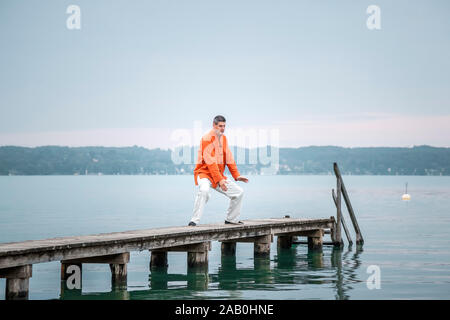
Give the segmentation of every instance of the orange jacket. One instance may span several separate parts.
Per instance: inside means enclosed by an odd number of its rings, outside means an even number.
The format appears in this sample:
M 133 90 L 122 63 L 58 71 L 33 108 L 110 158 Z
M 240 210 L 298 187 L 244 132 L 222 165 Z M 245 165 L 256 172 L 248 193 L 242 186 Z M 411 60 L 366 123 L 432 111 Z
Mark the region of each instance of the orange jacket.
M 232 176 L 236 180 L 240 175 L 230 149 L 229 149 L 226 137 L 222 135 L 219 142 L 213 128 L 207 134 L 202 137 L 198 153 L 198 157 L 196 166 L 194 170 L 194 176 L 195 184 L 198 185 L 197 177 L 204 178 L 208 178 L 211 182 L 214 189 L 217 185 L 222 179 L 228 179 L 224 175 L 225 165 L 227 165 Z

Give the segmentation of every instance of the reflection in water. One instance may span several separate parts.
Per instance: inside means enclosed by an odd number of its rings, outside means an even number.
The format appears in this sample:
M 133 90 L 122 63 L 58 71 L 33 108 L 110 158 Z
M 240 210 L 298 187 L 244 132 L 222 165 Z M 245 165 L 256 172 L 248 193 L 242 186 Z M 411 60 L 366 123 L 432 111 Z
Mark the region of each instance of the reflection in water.
M 65 281 L 61 281 L 61 287 L 60 300 L 130 300 L 130 292 L 124 288 L 120 286 L 112 286 L 112 292 L 88 293 L 82 293 L 82 290 L 78 289 L 68 289 L 66 285 L 65 286 Z
M 288 249 L 278 248 L 277 254 L 275 257 L 276 267 L 274 270 L 275 282 L 279 284 L 316 284 L 320 285 L 326 283 L 326 278 L 323 276 L 321 271 L 329 269 L 329 266 L 324 265 L 324 255 L 322 249 L 310 249 L 305 246 L 299 245 L 295 245 Z
M 150 287 L 154 290 L 164 290 L 168 289 L 168 268 L 166 267 L 161 267 L 157 268 L 150 268 L 151 272 L 149 276 Z
M 211 274 L 211 281 L 218 284 L 218 289 L 231 291 L 250 290 L 258 289 L 264 285 L 273 283 L 273 276 L 272 271 L 270 268 L 270 258 L 254 257 L 254 268 L 244 268 L 238 269 L 236 266 L 236 256 L 221 256 L 221 265 L 218 269 L 217 274 Z
M 357 279 L 356 271 L 361 264 L 361 260 L 359 258 L 360 254 L 363 252 L 362 245 L 356 245 L 356 252 L 352 255 L 350 259 L 348 258 L 352 250 L 352 246 L 349 246 L 347 251 L 342 258 L 343 247 L 333 247 L 332 250 L 331 259 L 332 267 L 336 269 L 335 286 L 336 291 L 335 298 L 338 300 L 345 300 L 349 299 L 348 291 L 352 289 L 351 282 L 359 282 L 358 277 Z M 342 266 L 344 261 L 344 267 Z
M 362 263 L 360 258 L 359 257 L 363 251 L 363 247 L 362 245 L 358 245 L 356 246 L 356 250 L 355 252 L 350 259 L 347 259 L 344 255 L 344 261 L 348 266 L 349 267 L 345 269 L 345 273 L 347 277 L 347 281 L 351 283 L 361 282 L 360 281 L 357 276 L 355 271 L 360 267 Z
M 208 269 L 206 268 L 201 267 L 197 268 L 191 268 L 193 267 L 189 268 L 188 267 L 187 278 L 187 290 L 202 291 L 203 291 L 208 289 L 209 279 Z
M 254 257 L 254 268 L 238 268 L 235 256 L 222 255 L 221 260 L 216 272 L 208 273 L 208 268 L 189 268 L 185 274 L 171 274 L 167 272 L 168 268 L 152 268 L 148 278 L 149 289 L 145 290 L 127 291 L 125 286 L 112 286 L 112 291 L 105 293 L 81 293 L 81 290 L 69 290 L 62 285 L 60 299 L 129 299 L 133 300 L 146 299 L 217 299 L 221 298 L 234 299 L 242 299 L 244 291 L 261 290 L 265 291 L 298 290 L 303 285 L 331 286 L 334 290 L 336 299 L 350 299 L 349 291 L 353 289 L 352 284 L 359 282 L 357 271 L 361 264 L 360 256 L 363 251 L 361 246 L 356 246 L 354 253 L 350 245 L 344 253 L 344 248 L 325 247 L 321 250 L 311 250 L 303 245 L 294 245 L 289 249 L 278 249 L 272 261 L 268 258 L 262 258 Z

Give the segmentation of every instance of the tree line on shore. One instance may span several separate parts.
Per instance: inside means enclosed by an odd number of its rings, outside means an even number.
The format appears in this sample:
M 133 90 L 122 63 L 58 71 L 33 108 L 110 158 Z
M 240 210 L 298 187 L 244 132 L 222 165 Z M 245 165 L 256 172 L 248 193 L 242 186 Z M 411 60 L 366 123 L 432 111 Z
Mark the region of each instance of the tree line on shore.
M 433 147 L 424 145 L 410 148 L 396 147 L 367 147 L 349 148 L 334 146 L 314 146 L 294 148 L 283 148 L 268 150 L 272 152 L 279 152 L 276 166 L 272 163 L 250 162 L 238 163 L 238 168 L 242 174 L 262 174 L 265 168 L 271 166 L 277 168 L 273 173 L 285 175 L 294 174 L 333 174 L 333 162 L 337 162 L 343 174 L 364 175 L 450 175 L 450 148 Z M 157 149 L 148 149 L 136 146 L 128 147 L 76 147 L 54 146 L 29 147 L 11 146 L 0 146 L 0 175 L 88 175 L 92 174 L 115 175 L 166 174 L 192 174 L 196 158 L 190 163 L 176 164 L 172 161 L 171 150 Z M 248 161 L 251 150 L 233 147 L 232 152 L 244 152 Z M 196 157 L 196 149 L 192 148 L 192 158 Z

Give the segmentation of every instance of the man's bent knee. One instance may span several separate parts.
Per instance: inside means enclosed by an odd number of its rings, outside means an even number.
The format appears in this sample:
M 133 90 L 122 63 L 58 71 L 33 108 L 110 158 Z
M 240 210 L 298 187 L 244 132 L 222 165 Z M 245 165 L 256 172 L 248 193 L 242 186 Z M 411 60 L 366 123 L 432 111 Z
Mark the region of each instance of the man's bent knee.
M 208 188 L 199 188 L 198 195 L 199 193 L 199 196 L 207 197 L 209 196 L 209 192 Z
M 237 188 L 236 198 L 240 198 L 243 197 L 244 193 L 244 190 L 240 187 Z

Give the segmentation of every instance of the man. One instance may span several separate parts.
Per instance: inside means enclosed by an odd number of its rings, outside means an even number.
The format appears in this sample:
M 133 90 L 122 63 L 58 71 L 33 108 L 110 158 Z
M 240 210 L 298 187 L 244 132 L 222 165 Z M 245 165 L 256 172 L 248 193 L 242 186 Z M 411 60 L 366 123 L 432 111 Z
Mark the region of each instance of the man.
M 243 224 L 238 219 L 242 205 L 243 189 L 224 175 L 225 165 L 227 165 L 231 174 L 236 181 L 242 181 L 247 183 L 248 179 L 240 175 L 224 134 L 226 120 L 223 116 L 219 115 L 213 119 L 213 128 L 205 135 L 201 139 L 197 163 L 194 172 L 194 176 L 195 184 L 199 186 L 194 205 L 193 214 L 192 218 L 188 225 L 191 226 L 196 226 L 199 222 L 206 204 L 210 196 L 209 192 L 211 187 L 230 198 L 230 202 L 226 217 L 225 224 Z

